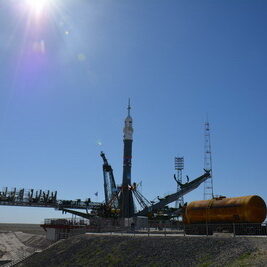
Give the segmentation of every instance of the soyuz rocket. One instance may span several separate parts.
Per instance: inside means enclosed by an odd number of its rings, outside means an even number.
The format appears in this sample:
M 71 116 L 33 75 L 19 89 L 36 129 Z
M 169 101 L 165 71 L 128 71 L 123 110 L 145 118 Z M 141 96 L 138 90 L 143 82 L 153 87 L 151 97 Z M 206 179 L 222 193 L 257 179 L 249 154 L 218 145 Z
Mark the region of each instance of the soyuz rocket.
M 132 191 L 130 190 L 131 186 L 131 167 L 132 151 L 133 131 L 132 122 L 132 118 L 130 115 L 130 111 L 131 107 L 130 104 L 130 100 L 129 98 L 128 107 L 128 114 L 125 120 L 124 129 L 123 128 L 124 137 L 123 142 L 124 142 L 123 165 L 122 191 L 120 196 L 119 203 L 121 215 L 121 217 L 125 218 L 129 218 L 133 216 L 134 214 L 134 204 L 133 200 Z

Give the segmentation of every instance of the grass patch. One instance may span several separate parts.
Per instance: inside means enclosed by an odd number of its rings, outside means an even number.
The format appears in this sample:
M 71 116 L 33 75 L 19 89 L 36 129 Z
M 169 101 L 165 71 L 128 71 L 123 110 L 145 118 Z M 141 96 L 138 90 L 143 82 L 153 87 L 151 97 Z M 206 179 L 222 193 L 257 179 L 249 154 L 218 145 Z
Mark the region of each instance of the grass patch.
M 250 266 L 251 259 L 252 257 L 252 253 L 248 252 L 247 252 L 243 254 L 238 257 L 230 266 L 231 267 L 235 267 Z
M 197 266 L 200 267 L 207 267 L 211 265 L 212 263 L 211 256 L 209 254 L 205 254 L 207 255 L 202 255 L 204 256 L 200 257 L 199 262 Z

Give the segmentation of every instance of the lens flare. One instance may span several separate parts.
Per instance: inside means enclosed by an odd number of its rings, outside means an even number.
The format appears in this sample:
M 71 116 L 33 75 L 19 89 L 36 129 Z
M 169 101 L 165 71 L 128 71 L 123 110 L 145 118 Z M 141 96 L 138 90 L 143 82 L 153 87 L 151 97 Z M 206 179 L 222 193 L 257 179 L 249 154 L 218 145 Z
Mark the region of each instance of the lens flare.
M 99 139 L 96 144 L 99 146 L 102 146 L 102 143 Z

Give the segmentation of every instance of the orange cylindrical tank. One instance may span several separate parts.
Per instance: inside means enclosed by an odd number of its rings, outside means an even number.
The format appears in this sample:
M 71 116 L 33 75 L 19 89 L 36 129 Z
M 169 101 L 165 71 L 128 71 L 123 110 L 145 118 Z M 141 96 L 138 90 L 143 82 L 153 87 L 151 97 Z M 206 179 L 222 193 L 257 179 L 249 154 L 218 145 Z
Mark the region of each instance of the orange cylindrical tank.
M 220 197 L 209 200 L 195 201 L 188 204 L 185 208 L 184 213 L 183 220 L 185 224 L 198 223 L 234 223 L 232 222 L 241 223 L 261 223 L 265 220 L 266 216 L 266 205 L 263 199 L 255 194 L 251 196 L 238 197 L 230 198 Z

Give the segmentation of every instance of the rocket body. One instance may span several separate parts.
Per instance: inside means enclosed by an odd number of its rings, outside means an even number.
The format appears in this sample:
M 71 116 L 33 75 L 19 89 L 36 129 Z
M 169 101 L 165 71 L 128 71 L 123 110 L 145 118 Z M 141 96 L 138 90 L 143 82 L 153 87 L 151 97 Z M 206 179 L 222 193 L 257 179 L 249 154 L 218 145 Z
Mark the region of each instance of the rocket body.
M 132 151 L 133 131 L 132 122 L 132 118 L 130 115 L 130 104 L 129 102 L 128 109 L 128 115 L 125 120 L 125 123 L 123 131 L 124 135 L 124 141 L 123 139 L 124 144 L 123 163 L 123 169 L 122 190 L 120 199 L 120 203 L 121 217 L 125 218 L 129 218 L 133 216 L 134 214 L 134 204 L 133 200 L 132 191 L 130 190 L 131 186 L 131 171 Z

